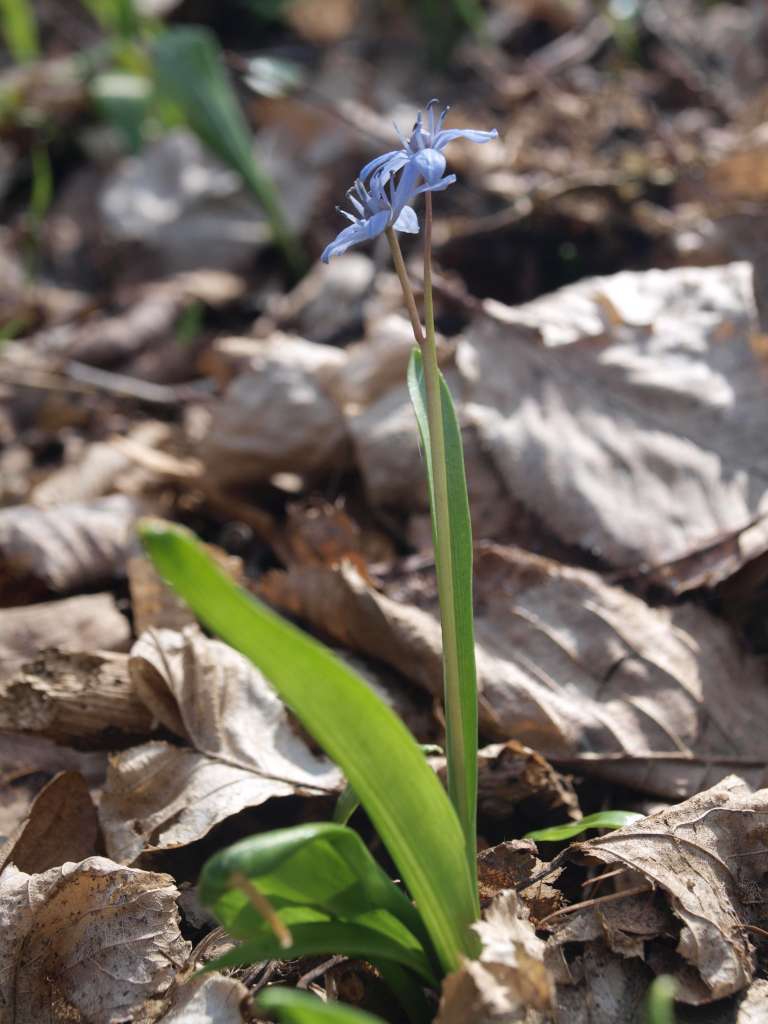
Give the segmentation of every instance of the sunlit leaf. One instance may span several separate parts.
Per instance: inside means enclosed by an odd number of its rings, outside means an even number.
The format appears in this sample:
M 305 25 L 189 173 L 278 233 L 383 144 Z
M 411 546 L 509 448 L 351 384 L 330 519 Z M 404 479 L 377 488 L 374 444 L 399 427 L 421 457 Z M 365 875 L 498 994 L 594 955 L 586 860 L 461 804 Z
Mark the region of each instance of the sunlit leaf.
M 246 940 L 246 946 L 234 951 L 231 958 L 244 962 L 282 955 L 289 949 L 291 957 L 331 951 L 396 961 L 420 974 L 428 984 L 436 980 L 424 949 L 430 943 L 416 909 L 371 857 L 357 833 L 343 826 L 330 823 L 314 823 L 255 835 L 221 851 L 206 863 L 200 879 L 200 898 L 234 937 Z M 254 901 L 254 893 L 265 898 L 280 920 L 276 925 Z M 285 926 L 290 931 L 293 944 L 287 948 Z

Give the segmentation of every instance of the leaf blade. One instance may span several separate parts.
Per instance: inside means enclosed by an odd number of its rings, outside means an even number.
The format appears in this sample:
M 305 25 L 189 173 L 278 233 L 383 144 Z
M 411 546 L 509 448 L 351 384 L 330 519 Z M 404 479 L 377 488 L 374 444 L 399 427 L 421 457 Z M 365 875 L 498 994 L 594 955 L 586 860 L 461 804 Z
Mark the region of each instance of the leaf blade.
M 456 970 L 461 955 L 474 956 L 478 942 L 469 927 L 476 917 L 473 883 L 466 861 L 462 830 L 449 799 L 404 723 L 334 654 L 231 583 L 185 529 L 147 520 L 138 531 L 156 567 L 208 627 L 251 659 L 332 759 L 343 769 L 393 858 L 416 903 L 444 970 Z
M 561 841 L 569 839 L 581 834 L 589 829 L 619 829 L 640 819 L 644 816 L 636 812 L 616 810 L 599 812 L 583 818 L 578 821 L 529 832 L 523 838 L 538 841 Z

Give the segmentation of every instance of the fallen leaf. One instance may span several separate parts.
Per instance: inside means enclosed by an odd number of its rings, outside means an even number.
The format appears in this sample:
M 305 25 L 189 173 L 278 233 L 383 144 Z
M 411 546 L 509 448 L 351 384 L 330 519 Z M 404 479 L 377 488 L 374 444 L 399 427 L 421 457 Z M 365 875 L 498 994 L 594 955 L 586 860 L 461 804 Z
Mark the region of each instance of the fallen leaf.
M 159 721 L 190 744 L 187 748 L 153 741 L 114 756 L 100 806 L 100 817 L 109 853 L 116 859 L 129 864 L 147 849 L 168 849 L 188 844 L 204 836 L 215 824 L 247 807 L 256 807 L 271 798 L 299 794 L 335 794 L 341 788 L 341 774 L 326 758 L 315 756 L 294 728 L 283 705 L 259 671 L 245 657 L 223 643 L 206 638 L 195 626 L 179 632 L 167 630 L 150 631 L 138 640 L 131 652 L 130 669 L 135 689 Z
M 124 650 L 128 647 L 131 635 L 128 621 L 118 609 L 111 593 L 90 594 L 3 610 L 0 616 L 0 661 L 18 662 L 38 656 L 41 650 L 54 649 L 61 651 L 106 650 Z
M 477 428 L 509 494 L 526 504 L 562 540 L 623 569 L 664 564 L 710 546 L 723 533 L 741 531 L 768 509 L 763 451 L 763 387 L 768 370 L 749 344 L 756 322 L 749 264 L 737 263 L 729 266 L 629 272 L 583 281 L 509 312 L 506 319 L 477 318 L 460 341 L 457 360 L 464 379 L 464 411 Z M 717 582 L 717 560 L 708 573 Z M 539 342 L 530 342 L 531 328 L 538 333 Z
M 0 729 L 38 733 L 61 743 L 78 742 L 115 746 L 117 736 L 143 736 L 151 732 L 152 718 L 137 696 L 128 674 L 127 655 L 114 653 L 70 653 L 48 650 L 35 659 L 12 669 L 6 676 L 0 665 Z
M 629 872 L 630 886 L 612 896 L 594 900 L 552 921 L 552 945 L 596 940 L 614 953 L 646 961 L 658 973 L 672 973 L 678 982 L 676 999 L 694 1005 L 712 1002 L 740 991 L 749 985 L 756 968 L 747 925 L 764 923 L 762 892 L 766 833 L 768 826 L 768 789 L 753 793 L 743 780 L 733 775 L 684 802 L 608 834 L 570 847 L 568 856 Z M 636 881 L 663 895 L 662 906 L 649 895 L 637 894 Z M 669 940 L 678 930 L 676 950 L 670 958 Z
M 165 992 L 188 953 L 190 945 L 180 937 L 176 904 L 177 891 L 170 876 L 127 868 L 101 857 L 91 857 L 77 864 L 69 863 L 32 876 L 9 865 L 0 876 L 0 1003 L 6 1020 L 19 1024 L 38 1024 L 42 1021 L 83 1020 L 117 1024 L 130 1018 L 148 998 Z
M 494 1022 L 530 1022 L 544 1018 L 531 1015 L 529 1011 L 544 1013 L 550 1009 L 552 998 L 552 986 L 549 972 L 543 961 L 544 943 L 537 936 L 514 892 L 508 891 L 500 895 L 486 910 L 482 920 L 473 926 L 481 937 L 483 948 L 478 960 L 465 960 L 459 971 L 449 974 L 443 982 L 443 992 L 435 1024 L 490 1024 Z
M 0 578 L 2 582 L 2 598 L 8 603 L 12 602 L 14 593 L 21 587 L 40 584 L 49 591 L 64 592 L 110 581 L 123 574 L 128 551 L 135 540 L 133 527 L 139 512 L 138 504 L 127 496 L 113 495 L 89 503 L 60 505 L 50 509 L 39 509 L 32 506 L 16 506 L 0 511 Z
M 241 347 L 242 356 L 237 355 L 237 339 L 226 339 L 217 346 L 219 353 L 233 353 L 229 357 L 247 365 L 231 382 L 224 397 L 212 404 L 210 425 L 202 441 L 200 454 L 210 478 L 222 482 L 266 481 L 278 471 L 312 475 L 345 468 L 348 461 L 348 436 L 343 414 L 323 383 L 344 361 L 343 353 L 330 347 L 277 334 L 261 344 L 249 338 Z
M 504 741 L 512 735 L 552 761 L 656 795 L 677 798 L 695 793 L 730 773 L 735 765 L 756 787 L 766 778 L 768 739 L 761 723 L 768 719 L 768 697 L 763 660 L 743 654 L 727 625 L 696 605 L 654 608 L 591 573 L 517 550 L 484 543 L 476 551 L 476 631 L 481 733 Z M 393 600 L 367 586 L 349 565 L 337 571 L 314 567 L 267 573 L 260 582 L 260 593 L 269 601 L 340 643 L 383 661 L 439 699 L 442 693 L 440 629 L 436 618 L 428 611 Z M 721 699 L 727 681 L 729 700 Z
M 83 775 L 71 771 L 57 774 L 37 795 L 25 819 L 0 849 L 0 871 L 11 862 L 18 869 L 31 875 L 41 873 L 66 862 L 83 860 L 94 854 L 98 833 L 98 816 Z
M 242 1001 L 248 997 L 249 991 L 242 982 L 234 978 L 214 973 L 191 978 L 174 990 L 169 1008 L 158 1021 L 158 1024 L 242 1024 L 243 1019 L 240 1008 Z

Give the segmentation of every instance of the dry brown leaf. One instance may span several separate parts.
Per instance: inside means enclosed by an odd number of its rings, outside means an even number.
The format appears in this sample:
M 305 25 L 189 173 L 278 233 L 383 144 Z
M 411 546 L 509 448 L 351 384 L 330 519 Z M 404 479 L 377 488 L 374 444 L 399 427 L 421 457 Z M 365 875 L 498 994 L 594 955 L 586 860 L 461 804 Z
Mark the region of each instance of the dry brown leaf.
M 617 587 L 609 586 L 596 574 L 513 549 L 482 544 L 476 558 L 477 615 L 476 630 L 482 733 L 504 740 L 513 735 L 553 761 L 626 783 L 649 793 L 677 798 L 697 792 L 728 774 L 735 765 L 757 787 L 767 775 L 768 737 L 762 723 L 768 719 L 768 693 L 763 660 L 743 655 L 728 626 L 695 605 L 655 609 Z M 261 580 L 262 596 L 346 646 L 382 660 L 438 698 L 442 691 L 439 625 L 431 613 L 390 599 L 368 587 L 348 565 L 338 572 L 315 568 L 270 573 Z M 726 686 L 730 699 L 721 700 Z
M 752 349 L 749 336 L 757 327 L 749 264 L 739 263 L 718 267 L 627 272 L 577 283 L 498 318 L 476 319 L 459 344 L 458 364 L 465 380 L 465 412 L 476 425 L 510 495 L 529 506 L 555 535 L 619 567 L 653 567 L 707 547 L 724 533 L 742 530 L 768 509 L 768 476 L 764 463 L 764 392 L 768 368 Z M 708 580 L 719 580 L 718 563 L 708 566 Z M 539 333 L 539 343 L 529 341 L 531 327 Z M 726 572 L 733 572 L 733 559 L 729 557 Z
M 19 663 L 26 659 L 37 657 L 41 650 L 56 649 L 61 651 L 106 650 L 124 651 L 129 645 L 131 633 L 128 621 L 118 609 L 111 593 L 80 595 L 63 600 L 47 602 L 2 610 L 0 617 L 0 660 Z
M 732 776 L 679 805 L 647 817 L 615 832 L 573 846 L 571 856 L 594 859 L 610 869 L 625 868 L 632 880 L 625 896 L 590 906 L 559 918 L 551 945 L 597 940 L 622 957 L 645 959 L 657 972 L 672 973 L 678 982 L 677 999 L 696 1005 L 726 998 L 750 985 L 756 964 L 747 925 L 766 925 L 762 893 L 765 857 L 765 837 L 768 826 L 768 789 L 753 793 L 740 777 Z M 664 894 L 662 908 L 648 896 L 633 895 L 637 881 Z M 669 958 L 670 912 L 677 919 L 679 933 L 674 960 Z M 651 940 L 662 939 L 657 949 Z
M 348 443 L 346 425 L 341 411 L 323 381 L 343 364 L 344 356 L 341 351 L 277 333 L 263 343 L 246 338 L 239 346 L 245 356 L 238 356 L 238 339 L 225 339 L 217 345 L 219 354 L 248 365 L 230 384 L 224 397 L 212 405 L 212 418 L 200 452 L 210 478 L 222 482 L 265 481 L 278 472 L 310 474 L 343 468 L 348 460 Z
M 8 600 L 16 589 L 32 580 L 55 592 L 65 592 L 109 581 L 123 574 L 128 551 L 134 542 L 134 523 L 139 513 L 138 503 L 126 496 L 114 495 L 89 503 L 61 505 L 51 509 L 39 509 L 32 506 L 16 506 L 0 511 L 0 572 L 2 580 L 2 595 Z
M 113 440 L 88 443 L 78 455 L 56 470 L 34 487 L 30 495 L 30 503 L 37 506 L 51 506 L 74 502 L 85 502 L 99 498 L 116 490 L 122 493 L 138 493 L 152 476 L 145 469 L 135 469 L 132 461 Z M 157 421 L 148 421 L 140 424 L 128 434 L 128 438 L 144 445 L 154 447 L 169 438 L 171 431 L 168 424 Z
M 177 891 L 170 876 L 127 868 L 101 857 L 91 857 L 77 864 L 71 863 L 31 876 L 9 865 L 0 876 L 0 1007 L 8 1024 L 45 1024 L 67 1020 L 109 1024 L 124 1022 L 149 998 L 165 991 L 188 954 L 190 945 L 180 937 L 176 904 Z
M 240 1011 L 240 1005 L 248 995 L 248 990 L 238 979 L 215 973 L 189 979 L 173 991 L 170 1007 L 158 1020 L 157 1024 L 242 1024 L 243 1018 Z
M 10 863 L 27 874 L 37 874 L 70 861 L 79 862 L 94 854 L 98 835 L 98 817 L 85 780 L 78 772 L 67 771 L 56 775 L 37 795 L 25 819 L 0 849 L 0 871 Z
M 151 731 L 152 721 L 147 709 L 137 696 L 129 677 L 126 655 L 103 653 L 68 653 L 48 650 L 41 653 L 37 658 L 14 669 L 5 677 L 0 665 L 0 729 L 38 733 L 62 743 L 84 741 L 91 745 L 108 744 L 114 748 L 117 735 L 144 736 Z
M 480 1024 L 529 1022 L 542 1019 L 539 1015 L 549 1010 L 552 998 L 552 986 L 549 972 L 543 961 L 544 943 L 537 936 L 514 892 L 510 891 L 501 894 L 487 909 L 482 920 L 473 926 L 481 937 L 483 948 L 478 960 L 464 962 L 460 970 L 447 976 L 443 983 L 443 994 L 435 1024 Z
M 204 637 L 197 627 L 189 627 L 180 633 L 169 630 L 150 631 L 138 640 L 131 652 L 130 671 L 136 690 L 159 721 L 191 744 L 183 749 L 164 742 L 150 742 L 113 757 L 99 812 L 108 850 L 115 859 L 129 863 L 147 849 L 166 849 L 185 845 L 202 837 L 217 823 L 247 807 L 256 807 L 270 798 L 297 794 L 334 794 L 341 787 L 341 773 L 324 758 L 315 756 L 295 730 L 281 701 L 252 663 L 224 643 Z

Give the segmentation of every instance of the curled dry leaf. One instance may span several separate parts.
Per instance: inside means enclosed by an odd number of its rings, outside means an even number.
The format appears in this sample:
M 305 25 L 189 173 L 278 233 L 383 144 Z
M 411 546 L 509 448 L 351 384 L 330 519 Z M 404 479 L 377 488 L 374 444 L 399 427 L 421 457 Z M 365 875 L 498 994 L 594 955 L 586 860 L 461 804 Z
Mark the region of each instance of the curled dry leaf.
M 768 763 L 768 737 L 762 723 L 768 719 L 768 697 L 763 660 L 745 656 L 727 626 L 699 607 L 653 608 L 619 588 L 608 585 L 597 575 L 511 548 L 483 544 L 476 554 L 476 635 L 482 733 L 503 740 L 513 735 L 554 762 L 620 781 L 648 793 L 676 798 L 691 795 L 729 774 L 735 764 L 754 785 L 762 785 Z M 442 689 L 439 624 L 429 612 L 394 601 L 368 587 L 348 565 L 336 572 L 317 567 L 270 573 L 262 579 L 261 593 L 270 601 L 343 644 L 384 661 L 439 699 Z M 728 687 L 729 701 L 721 700 L 724 686 Z
M 166 849 L 185 845 L 202 837 L 217 823 L 247 807 L 254 807 L 275 796 L 333 794 L 341 787 L 341 774 L 327 759 L 315 756 L 296 732 L 283 705 L 259 671 L 247 659 L 223 643 L 206 638 L 195 626 L 179 632 L 168 630 L 149 631 L 138 640 L 131 652 L 130 671 L 136 690 L 158 720 L 189 743 L 189 747 L 177 747 L 165 742 L 150 742 L 113 757 L 99 811 L 109 853 L 117 860 L 129 863 L 147 849 Z
M 180 936 L 176 903 L 177 891 L 170 876 L 127 868 L 101 857 L 93 857 L 32 876 L 9 865 L 0 876 L 0 1004 L 4 1019 L 15 1024 L 36 1024 L 50 1020 L 78 1020 L 117 1024 L 131 1018 L 146 999 L 164 993 L 189 952 L 189 944 Z
M 491 1024 L 495 1022 L 530 1024 L 543 1019 L 552 1002 L 552 986 L 549 971 L 543 960 L 544 942 L 538 938 L 514 892 L 501 893 L 486 910 L 483 919 L 474 926 L 484 944 L 479 960 L 464 962 L 461 968 L 444 980 L 442 998 L 435 1024 Z
M 749 343 L 756 324 L 750 265 L 739 263 L 726 266 L 630 272 L 579 282 L 495 319 L 476 319 L 460 343 L 457 362 L 465 380 L 465 412 L 474 423 L 510 495 L 527 505 L 557 537 L 620 567 L 654 567 L 707 547 L 722 534 L 739 532 L 768 510 L 768 478 L 764 457 L 764 383 L 768 368 Z M 713 583 L 722 577 L 719 560 L 710 556 L 705 577 Z M 726 549 L 721 554 L 729 574 L 743 562 Z M 530 343 L 531 327 L 538 332 L 539 342 Z
M 0 660 L 18 663 L 38 656 L 41 650 L 54 649 L 61 651 L 105 650 L 121 651 L 128 647 L 131 635 L 128 619 L 118 610 L 112 593 L 84 595 L 57 601 L 46 602 L 3 610 L 0 616 Z
M 677 999 L 690 1004 L 708 1003 L 732 995 L 750 985 L 755 969 L 754 953 L 749 936 L 749 925 L 765 928 L 763 892 L 766 830 L 768 826 L 768 789 L 753 793 L 740 778 L 732 776 L 679 805 L 650 816 L 620 830 L 571 847 L 570 857 L 586 858 L 610 869 L 623 868 L 632 880 L 624 893 L 553 920 L 554 934 L 549 943 L 555 947 L 574 942 L 591 943 L 626 958 L 644 960 L 658 973 L 672 973 L 678 982 Z M 679 932 L 674 956 L 669 955 L 670 940 Z M 651 889 L 662 893 L 661 903 L 650 895 Z M 636 892 L 645 885 L 648 895 Z
M 9 599 L 16 589 L 33 581 L 50 591 L 63 592 L 110 581 L 123 574 L 126 556 L 134 540 L 133 525 L 140 511 L 136 502 L 127 496 L 114 495 L 90 503 L 61 505 L 50 509 L 40 509 L 30 506 L 16 506 L 0 511 L 0 565 L 4 596 Z
M 37 874 L 70 861 L 78 862 L 94 854 L 98 835 L 98 817 L 85 780 L 78 772 L 68 771 L 57 775 L 38 793 L 26 817 L 0 849 L 0 871 L 10 863 L 27 874 Z
M 12 670 L 5 678 L 0 665 L 0 729 L 38 733 L 62 743 L 84 741 L 91 745 L 115 745 L 116 734 L 141 737 L 151 731 L 152 719 L 144 704 L 138 698 L 129 677 L 126 655 L 115 653 L 70 653 L 44 650 L 39 657 Z

